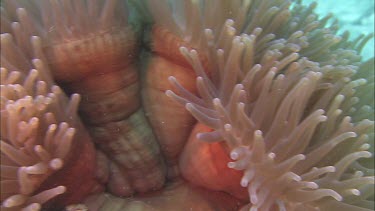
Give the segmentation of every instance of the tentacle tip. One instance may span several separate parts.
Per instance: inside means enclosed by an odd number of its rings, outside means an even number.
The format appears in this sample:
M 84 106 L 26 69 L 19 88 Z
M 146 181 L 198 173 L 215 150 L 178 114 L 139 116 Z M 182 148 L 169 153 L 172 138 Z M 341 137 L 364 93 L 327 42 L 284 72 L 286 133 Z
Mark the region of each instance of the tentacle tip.
M 305 160 L 306 158 L 307 157 L 303 154 L 299 154 L 298 156 L 298 160 Z
M 302 181 L 302 179 L 299 175 L 295 175 L 295 179 L 294 177 L 293 179 L 298 182 Z
M 239 109 L 244 109 L 245 107 L 245 103 L 241 102 L 240 102 L 237 104 Z
M 186 103 L 185 107 L 187 110 L 191 112 L 194 108 L 194 105 L 191 103 Z
M 64 162 L 63 160 L 59 158 L 54 158 L 56 159 L 52 159 L 49 163 L 49 167 L 54 170 L 58 170 L 62 168 L 64 166 Z
M 12 37 L 10 33 L 4 33 L 0 35 L 1 40 L 2 42 L 7 41 L 11 41 L 9 40 L 13 38 Z
M 232 169 L 235 168 L 236 165 L 235 162 L 228 162 L 227 167 Z
M 336 172 L 336 167 L 334 166 L 328 166 L 327 168 L 327 172 L 334 173 L 332 172 Z
M 44 148 L 40 145 L 35 145 L 34 147 L 34 151 L 38 152 L 42 150 Z
M 258 197 L 255 195 L 251 195 L 250 198 L 251 203 L 255 205 L 255 207 L 258 202 Z
M 33 203 L 28 206 L 26 207 L 29 208 L 31 209 L 29 210 L 41 210 L 42 207 L 40 203 Z
M 353 174 L 355 175 L 353 176 L 358 178 L 359 177 L 363 177 L 364 176 L 364 172 L 360 171 L 357 171 Z
M 343 197 L 340 195 L 336 195 L 338 196 L 334 196 L 334 197 L 336 200 L 341 202 L 342 200 L 343 202 Z
M 222 49 L 217 49 L 216 53 L 219 55 L 224 55 L 224 50 Z
M 353 132 L 349 132 L 349 136 L 353 138 L 357 137 L 357 133 Z
M 310 188 L 315 190 L 319 188 L 319 185 L 317 183 L 313 182 L 312 182 L 308 184 L 310 185 L 309 186 Z
M 199 53 L 194 49 L 192 49 L 188 52 L 192 55 L 197 55 Z
M 361 195 L 361 192 L 357 189 L 351 189 L 350 192 L 352 195 L 359 196 Z
M 230 26 L 234 24 L 235 23 L 233 19 L 229 18 L 225 21 L 225 24 Z
M 247 187 L 249 183 L 249 181 L 246 181 L 248 180 L 243 178 L 240 183 L 241 187 Z
M 267 154 L 268 158 L 272 159 L 272 160 L 276 158 L 276 154 L 272 152 L 268 154 L 268 156 Z
M 166 90 L 165 93 L 168 97 L 173 97 L 174 92 L 170 90 Z
M 236 152 L 231 152 L 230 155 L 231 159 L 236 160 L 239 158 L 239 154 Z
M 197 139 L 201 141 L 202 141 L 203 137 L 203 134 L 201 133 L 197 133 L 196 136 Z
M 368 80 L 364 78 L 361 78 L 360 81 L 360 85 L 364 85 L 364 84 L 368 83 Z
M 29 74 L 33 74 L 34 75 L 35 73 L 36 77 L 39 71 L 36 69 L 31 69 L 29 72 Z
M 74 93 L 73 95 L 72 93 L 72 98 L 75 98 L 80 99 L 81 97 L 82 96 L 78 93 Z
M 225 131 L 230 132 L 232 129 L 232 125 L 230 124 L 225 124 L 224 127 Z
M 212 102 L 213 102 L 213 104 L 218 106 L 219 105 L 221 104 L 221 100 L 218 98 L 214 98 Z
M 169 82 L 173 83 L 177 81 L 175 77 L 173 76 L 169 76 L 168 78 Z
M 67 189 L 65 186 L 59 186 L 56 188 L 56 192 L 59 194 L 65 193 Z
M 260 137 L 264 135 L 263 134 L 261 130 L 256 130 L 254 133 L 255 135 Z
M 320 122 L 324 122 L 327 121 L 328 117 L 324 115 L 322 115 L 318 117 L 318 121 Z
M 32 42 L 37 41 L 41 40 L 40 39 L 40 37 L 35 35 L 32 35 L 30 38 L 30 39 Z
M 244 89 L 244 85 L 242 84 L 236 84 L 235 87 L 240 90 L 243 90 Z
M 371 145 L 366 143 L 366 144 L 361 145 L 359 149 L 363 151 L 366 151 L 370 149 L 371 147 Z
M 182 54 L 186 54 L 188 51 L 188 50 L 185 46 L 181 46 L 179 49 L 179 50 Z
M 31 60 L 35 67 L 36 66 L 37 66 L 41 64 L 42 63 L 41 59 L 35 58 Z
M 20 7 L 22 8 L 17 8 L 16 11 L 17 14 L 21 13 L 25 13 L 26 12 L 25 8 Z
M 206 33 L 212 33 L 213 32 L 212 29 L 208 28 L 205 28 L 204 31 Z

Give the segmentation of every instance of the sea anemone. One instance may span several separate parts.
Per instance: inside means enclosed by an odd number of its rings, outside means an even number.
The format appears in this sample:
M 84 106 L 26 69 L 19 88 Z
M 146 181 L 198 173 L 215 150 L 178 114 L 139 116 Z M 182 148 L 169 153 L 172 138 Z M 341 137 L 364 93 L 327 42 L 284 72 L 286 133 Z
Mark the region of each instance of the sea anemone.
M 309 8 L 305 10 L 298 4 L 293 5 L 291 13 L 282 7 L 289 3 L 285 1 L 278 7 L 271 7 L 277 1 L 253 1 L 256 12 L 235 13 L 241 17 L 240 24 L 228 31 L 228 23 L 235 26 L 237 19 L 227 21 L 219 32 L 205 30 L 210 61 L 215 68 L 205 71 L 198 57 L 199 50 L 189 50 L 181 46 L 180 51 L 193 67 L 197 75 L 196 83 L 199 96 L 195 96 L 187 91 L 174 77 L 168 77 L 178 94 L 168 90 L 166 94 L 182 104 L 200 122 L 214 130 L 197 133 L 195 138 L 209 143 L 225 141 L 225 147 L 234 161 L 228 163 L 228 167 L 245 172 L 240 182 L 242 187 L 247 187 L 250 203 L 243 209 L 258 210 L 311 210 L 319 208 L 324 210 L 353 209 L 357 206 L 370 209 L 374 206 L 371 197 L 373 196 L 374 172 L 369 165 L 367 169 L 358 160 L 373 156 L 368 151 L 373 134 L 373 121 L 368 119 L 352 120 L 354 116 L 373 113 L 372 106 L 357 104 L 361 99 L 355 96 L 356 88 L 366 83 L 365 79 L 353 79 L 357 71 L 361 73 L 371 71 L 366 64 L 360 69 L 359 57 L 344 47 L 359 45 L 336 36 L 334 27 L 321 29 L 325 22 L 319 24 Z M 208 188 L 215 186 L 208 180 L 222 173 L 214 170 L 204 170 L 205 166 L 199 165 L 207 156 L 201 155 L 200 159 L 191 152 L 198 151 L 201 145 L 187 143 L 184 150 L 189 152 L 179 157 L 185 166 L 192 166 L 181 171 L 185 178 L 193 183 L 202 185 Z M 228 183 L 220 189 L 235 194 L 239 191 L 227 187 Z M 259 20 L 266 19 L 266 27 Z M 220 37 L 211 36 L 219 33 Z M 290 19 L 288 14 L 293 14 Z
M 1 192 L 2 210 L 39 210 L 42 204 L 59 195 L 65 193 L 54 202 L 56 208 L 62 200 L 68 203 L 77 203 L 86 195 L 102 189 L 100 184 L 94 177 L 96 169 L 95 150 L 90 137 L 77 116 L 77 110 L 81 96 L 75 94 L 68 100 L 61 88 L 54 84 L 48 68 L 41 59 L 27 60 L 26 47 L 21 43 L 15 43 L 10 34 L 1 34 L 1 60 L 2 64 L 1 72 Z M 32 37 L 34 50 L 40 50 L 40 40 L 36 37 Z M 79 183 L 86 186 L 78 191 L 73 191 Z M 68 173 L 72 178 L 64 176 Z M 77 176 L 80 178 L 71 179 Z
M 374 162 L 372 158 L 374 143 L 373 59 L 362 61 L 359 53 L 372 34 L 350 42 L 348 32 L 337 36 L 337 22 L 329 15 L 320 19 L 314 12 L 315 3 L 307 7 L 296 1 L 281 0 L 203 1 L 169 1 L 165 0 L 123 1 L 75 1 L 71 0 L 43 1 L 2 1 L 1 32 L 1 196 L 2 210 L 38 210 L 43 208 L 53 210 L 66 206 L 66 210 L 189 210 L 370 210 L 374 208 Z M 130 198 L 118 198 L 134 195 Z
M 56 83 L 64 89 L 67 94 L 79 93 L 82 99 L 79 108 L 80 115 L 94 142 L 111 160 L 109 182 L 108 187 L 111 193 L 127 197 L 135 192 L 145 192 L 161 188 L 165 180 L 165 169 L 164 160 L 160 155 L 160 150 L 140 104 L 140 77 L 135 64 L 139 49 L 139 41 L 136 35 L 136 27 L 132 27 L 128 21 L 129 14 L 125 1 L 58 1 L 6 2 L 5 7 L 9 12 L 8 19 L 19 21 L 18 25 L 28 34 L 40 36 L 43 50 L 42 55 L 51 69 L 51 73 Z M 10 29 L 15 35 L 19 34 L 12 23 Z M 88 14 L 76 19 L 74 14 Z

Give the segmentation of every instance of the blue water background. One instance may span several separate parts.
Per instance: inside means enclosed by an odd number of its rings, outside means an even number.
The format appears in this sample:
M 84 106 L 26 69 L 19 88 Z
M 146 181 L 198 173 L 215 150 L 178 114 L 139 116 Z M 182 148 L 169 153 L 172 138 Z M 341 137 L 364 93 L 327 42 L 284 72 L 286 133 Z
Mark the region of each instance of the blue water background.
M 339 34 L 346 30 L 350 31 L 351 39 L 355 38 L 361 34 L 366 34 L 374 33 L 374 0 L 302 0 L 304 4 L 309 4 L 314 1 L 318 2 L 318 5 L 315 11 L 319 14 L 319 17 L 323 17 L 325 15 L 332 12 L 339 21 L 340 29 Z M 364 60 L 369 58 L 374 57 L 374 36 L 367 44 L 361 53 Z

